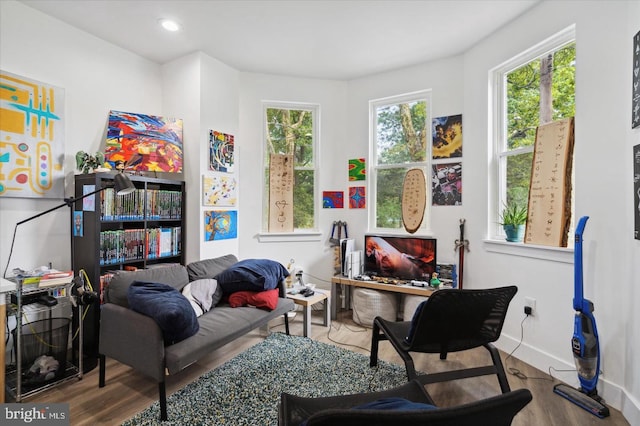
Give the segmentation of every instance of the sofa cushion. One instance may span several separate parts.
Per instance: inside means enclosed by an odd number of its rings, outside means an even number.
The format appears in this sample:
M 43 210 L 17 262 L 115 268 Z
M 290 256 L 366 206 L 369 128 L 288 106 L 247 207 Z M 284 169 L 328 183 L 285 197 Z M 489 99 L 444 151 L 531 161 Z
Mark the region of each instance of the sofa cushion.
M 194 281 L 198 279 L 213 278 L 234 264 L 238 262 L 238 260 L 236 256 L 232 254 L 227 255 L 215 258 L 202 260 L 193 262 L 187 265 L 187 270 L 189 278 L 189 281 Z
M 219 274 L 215 277 L 222 288 L 224 294 L 230 294 L 239 291 L 259 291 L 273 289 L 277 287 L 280 282 L 289 275 L 287 269 L 280 263 L 272 260 L 264 259 L 246 259 L 236 263 Z
M 222 290 L 215 279 L 209 278 L 205 279 L 199 279 L 191 282 L 184 287 L 181 292 L 188 299 L 195 311 L 197 316 L 199 316 L 208 311 L 220 301 L 223 295 Z
M 197 333 L 199 329 L 197 317 L 189 301 L 176 289 L 169 285 L 161 283 L 134 281 L 129 287 L 128 299 L 131 309 L 154 319 L 162 331 L 165 345 L 170 345 L 183 340 Z
M 183 288 L 189 281 L 186 267 L 179 265 L 170 265 L 170 266 L 134 271 L 118 271 L 111 280 L 106 288 L 103 295 L 105 303 L 115 303 L 124 307 L 129 307 L 128 299 L 128 288 L 134 281 L 153 282 L 167 284 L 179 290 Z
M 260 292 L 252 291 L 241 291 L 232 293 L 229 297 L 229 305 L 234 308 L 248 305 L 266 309 L 273 310 L 277 307 L 278 301 L 278 289 L 270 289 L 272 290 L 258 291 Z

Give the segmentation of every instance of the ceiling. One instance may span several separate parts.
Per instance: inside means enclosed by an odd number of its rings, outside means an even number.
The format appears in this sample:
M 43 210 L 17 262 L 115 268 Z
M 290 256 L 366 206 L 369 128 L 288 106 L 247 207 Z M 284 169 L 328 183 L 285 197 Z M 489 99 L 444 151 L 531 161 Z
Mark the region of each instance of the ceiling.
M 351 0 L 335 1 L 293 0 L 286 1 L 252 0 L 219 1 L 215 0 L 21 0 L 27 5 L 157 63 L 162 64 L 196 51 L 201 51 L 240 71 L 328 79 L 347 80 L 459 54 L 533 6 L 541 0 L 473 0 L 355 1 Z M 160 27 L 158 19 L 171 18 L 183 26 L 179 32 L 169 33 Z

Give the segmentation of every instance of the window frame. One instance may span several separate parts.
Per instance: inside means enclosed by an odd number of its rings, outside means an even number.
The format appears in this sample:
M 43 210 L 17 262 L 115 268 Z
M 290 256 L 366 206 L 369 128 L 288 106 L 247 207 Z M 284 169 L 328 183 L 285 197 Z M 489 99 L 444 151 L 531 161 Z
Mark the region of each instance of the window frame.
M 557 33 L 506 61 L 489 71 L 490 114 L 489 119 L 489 140 L 492 146 L 490 164 L 488 203 L 489 209 L 486 241 L 498 243 L 504 243 L 505 235 L 500 223 L 500 213 L 507 194 L 506 181 L 506 164 L 508 157 L 529 153 L 533 153 L 534 146 L 521 147 L 509 150 L 506 137 L 507 123 L 506 86 L 505 82 L 507 74 L 532 61 L 537 59 L 550 52 L 556 51 L 569 44 L 576 43 L 576 32 L 574 24 Z M 574 248 L 566 247 L 547 247 L 535 246 L 537 254 L 531 256 L 546 259 L 547 254 L 539 254 L 545 249 L 572 252 Z M 509 242 L 507 246 L 526 246 L 522 243 L 515 243 Z M 496 248 L 496 252 L 504 252 L 502 248 Z M 518 253 L 523 254 L 527 252 L 518 249 Z M 563 262 L 573 260 L 561 258 Z M 569 240 L 573 240 L 571 234 Z
M 298 102 L 276 101 L 262 101 L 262 153 L 261 158 L 262 200 L 261 204 L 262 212 L 261 231 L 258 235 L 258 241 L 265 242 L 306 241 L 320 241 L 321 235 L 318 229 L 319 223 L 318 193 L 319 181 L 319 167 L 320 115 L 320 104 Z M 313 194 L 313 228 L 294 228 L 294 232 L 276 233 L 268 232 L 268 202 L 269 198 L 268 183 L 266 173 L 268 169 L 267 128 L 266 118 L 268 109 L 278 109 L 301 110 L 309 111 L 312 115 L 313 122 L 312 127 L 312 159 L 311 166 L 299 167 L 294 167 L 294 170 L 312 170 L 314 175 L 313 182 L 314 187 Z
M 390 234 L 409 234 L 403 226 L 399 228 L 385 228 L 377 227 L 377 179 L 378 171 L 399 168 L 421 168 L 425 174 L 425 178 L 427 183 L 425 211 L 421 225 L 415 234 L 422 235 L 432 235 L 431 224 L 432 220 L 431 209 L 431 190 L 430 181 L 432 161 L 432 92 L 431 88 L 417 91 L 375 99 L 369 101 L 369 157 L 367 170 L 368 178 L 367 192 L 368 204 L 368 232 Z M 426 106 L 427 150 L 424 162 L 411 162 L 387 164 L 378 164 L 377 139 L 377 108 L 392 105 L 408 102 L 422 101 L 426 101 Z

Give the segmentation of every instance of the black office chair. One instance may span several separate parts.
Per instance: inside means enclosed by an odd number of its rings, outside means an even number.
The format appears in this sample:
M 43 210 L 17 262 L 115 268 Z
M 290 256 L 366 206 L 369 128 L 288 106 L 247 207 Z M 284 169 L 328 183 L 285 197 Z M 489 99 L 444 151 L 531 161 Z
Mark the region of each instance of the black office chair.
M 300 397 L 284 393 L 281 396 L 278 421 L 279 426 L 298 426 L 304 422 L 308 426 L 317 426 L 321 425 L 334 426 L 346 425 L 353 426 L 396 426 L 400 425 L 405 426 L 419 425 L 438 426 L 448 425 L 465 426 L 490 425 L 495 426 L 508 426 L 519 411 L 531 401 L 532 395 L 528 389 L 519 389 L 481 400 L 457 406 L 444 408 L 434 407 L 427 409 L 391 410 L 375 409 L 352 409 L 356 407 L 385 398 L 395 397 L 418 403 L 434 405 L 433 401 L 424 388 L 416 379 L 396 388 L 378 392 L 315 398 Z
M 389 340 L 404 361 L 409 381 L 418 378 L 421 383 L 425 384 L 486 375 L 496 374 L 503 393 L 511 391 L 498 350 L 492 343 L 499 338 L 509 304 L 517 291 L 517 287 L 509 286 L 500 288 L 473 290 L 444 289 L 435 292 L 424 302 L 419 305 L 411 321 L 395 322 L 376 317 L 373 323 L 370 363 L 372 367 L 377 365 L 379 340 Z M 482 346 L 489 351 L 493 364 L 485 366 L 440 372 L 417 376 L 410 352 L 439 353 L 442 360 L 446 359 L 448 353 L 471 349 Z

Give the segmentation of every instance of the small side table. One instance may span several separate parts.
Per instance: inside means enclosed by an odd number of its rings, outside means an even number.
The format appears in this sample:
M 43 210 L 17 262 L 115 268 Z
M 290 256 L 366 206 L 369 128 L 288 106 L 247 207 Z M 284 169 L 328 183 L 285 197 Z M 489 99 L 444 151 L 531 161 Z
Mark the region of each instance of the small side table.
M 302 296 L 299 294 L 293 294 L 287 293 L 286 297 L 293 300 L 295 304 L 303 306 L 303 320 L 304 318 L 303 333 L 304 337 L 308 337 L 309 332 L 311 328 L 311 306 L 319 302 L 324 301 L 323 318 L 324 316 L 323 325 L 326 326 L 330 326 L 331 317 L 330 316 L 331 312 L 330 305 L 330 293 L 325 290 L 314 289 L 314 294 L 308 297 Z

